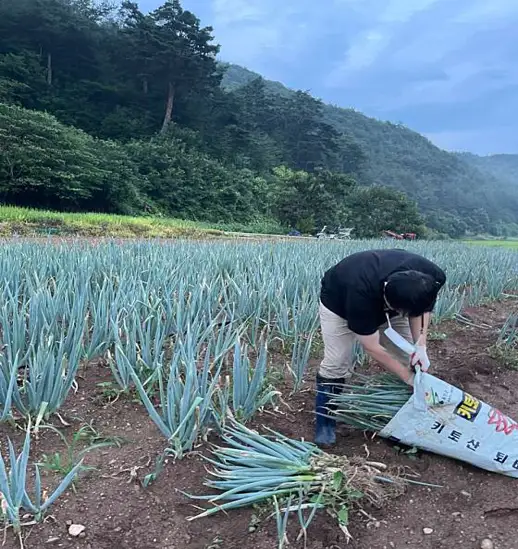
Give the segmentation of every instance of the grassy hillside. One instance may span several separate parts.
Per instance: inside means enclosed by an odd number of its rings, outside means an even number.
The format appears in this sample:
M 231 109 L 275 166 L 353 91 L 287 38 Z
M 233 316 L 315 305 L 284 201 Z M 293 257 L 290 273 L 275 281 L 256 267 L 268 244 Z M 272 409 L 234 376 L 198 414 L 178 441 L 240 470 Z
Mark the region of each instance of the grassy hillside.
M 461 234 L 467 227 L 471 232 L 484 231 L 484 227 L 491 225 L 496 235 L 504 225 L 512 228 L 518 221 L 518 184 L 513 188 L 508 185 L 502 186 L 501 178 L 509 173 L 502 160 L 490 169 L 485 169 L 461 156 L 441 150 L 420 134 L 400 125 L 370 118 L 352 109 L 346 109 L 330 105 L 324 105 L 325 120 L 361 146 L 367 159 L 361 183 L 387 185 L 402 191 L 417 201 L 430 227 L 442 230 L 451 225 L 451 233 Z M 256 73 L 235 65 L 228 65 L 223 81 L 224 89 L 234 90 L 259 77 Z M 265 81 L 271 94 L 291 94 L 295 93 L 278 82 Z
M 25 236 L 29 237 L 46 236 L 112 237 L 117 238 L 205 238 L 226 236 L 231 233 L 283 234 L 283 228 L 273 223 L 261 222 L 246 224 L 212 224 L 161 217 L 137 217 L 96 213 L 66 213 L 7 206 L 0 206 L 0 237 Z

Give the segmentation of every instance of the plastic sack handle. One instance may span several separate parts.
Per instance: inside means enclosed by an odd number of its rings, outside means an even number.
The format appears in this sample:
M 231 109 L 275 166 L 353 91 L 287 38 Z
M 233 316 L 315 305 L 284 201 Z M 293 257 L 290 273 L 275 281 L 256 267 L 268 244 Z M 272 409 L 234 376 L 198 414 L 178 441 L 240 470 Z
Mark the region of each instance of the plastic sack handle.
M 428 406 L 426 402 L 426 392 L 423 385 L 422 380 L 423 373 L 419 365 L 415 365 L 415 374 L 413 387 L 414 391 L 414 407 L 419 410 L 427 410 Z M 387 318 L 388 328 L 384 332 L 385 336 L 395 345 L 404 352 L 410 356 L 416 351 L 416 346 L 408 341 L 395 330 L 392 328 L 389 315 L 387 314 Z
M 395 345 L 404 352 L 410 356 L 416 351 L 416 347 L 408 341 L 395 330 L 391 326 L 389 322 L 389 327 L 384 331 L 384 335 Z
M 395 345 L 401 350 L 410 356 L 416 351 L 416 346 L 408 341 L 395 330 L 392 327 L 389 314 L 386 313 L 387 324 L 388 326 L 386 330 L 384 330 L 384 335 Z
M 422 373 L 420 366 L 416 366 L 415 371 L 414 383 L 413 402 L 414 407 L 418 410 L 425 411 L 428 409 L 428 405 L 426 401 L 426 390 L 424 382 L 424 376 L 428 374 Z

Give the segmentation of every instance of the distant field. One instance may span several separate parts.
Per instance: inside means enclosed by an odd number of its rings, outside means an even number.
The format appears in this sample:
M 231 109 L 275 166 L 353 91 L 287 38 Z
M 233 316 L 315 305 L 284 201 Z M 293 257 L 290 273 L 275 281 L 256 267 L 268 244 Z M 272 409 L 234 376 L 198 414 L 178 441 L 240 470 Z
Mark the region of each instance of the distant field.
M 518 239 L 514 240 L 464 240 L 465 243 L 472 244 L 480 246 L 494 246 L 518 249 Z
M 260 220 L 256 222 L 247 224 L 232 224 L 206 223 L 159 217 L 136 217 L 117 215 L 93 213 L 64 213 L 7 206 L 0 206 L 0 237 L 17 236 L 73 236 L 130 238 L 134 237 L 147 238 L 194 238 L 223 236 L 229 233 L 281 234 L 282 228 L 273 222 Z

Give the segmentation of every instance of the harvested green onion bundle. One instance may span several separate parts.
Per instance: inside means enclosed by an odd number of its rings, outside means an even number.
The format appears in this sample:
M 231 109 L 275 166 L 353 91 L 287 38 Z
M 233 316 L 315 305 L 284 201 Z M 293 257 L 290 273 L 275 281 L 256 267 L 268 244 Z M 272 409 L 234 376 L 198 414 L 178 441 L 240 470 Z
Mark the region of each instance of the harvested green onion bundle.
M 332 396 L 328 406 L 333 411 L 331 415 L 339 422 L 364 430 L 379 432 L 390 422 L 412 395 L 412 388 L 392 374 L 382 374 L 374 376 L 364 376 L 356 373 L 352 379 L 360 381 L 357 385 L 347 384 L 343 386 L 343 392 Z
M 399 470 L 389 471 L 385 465 L 360 459 L 327 454 L 311 443 L 293 440 L 269 429 L 270 436 L 265 437 L 234 421 L 232 426 L 226 426 L 222 436 L 228 447 L 214 447 L 213 458 L 207 460 L 216 467 L 210 473 L 214 478 L 207 480 L 205 485 L 223 492 L 216 495 L 195 496 L 187 494 L 190 498 L 207 501 L 214 506 L 189 520 L 208 516 L 219 512 L 266 502 L 272 503 L 276 513 L 280 539 L 285 539 L 286 519 L 279 521 L 280 511 L 286 516 L 294 511 L 298 516 L 303 535 L 318 509 L 325 509 L 333 516 L 348 539 L 350 535 L 347 529 L 351 507 L 361 508 L 361 502 L 380 507 L 388 498 L 398 496 L 404 491 L 405 483 L 399 475 Z

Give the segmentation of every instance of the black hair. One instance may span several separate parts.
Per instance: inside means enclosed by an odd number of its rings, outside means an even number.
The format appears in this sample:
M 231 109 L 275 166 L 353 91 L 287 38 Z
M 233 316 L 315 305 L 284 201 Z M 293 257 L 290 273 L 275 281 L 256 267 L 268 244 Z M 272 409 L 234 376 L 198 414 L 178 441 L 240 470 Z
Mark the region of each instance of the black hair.
M 394 273 L 389 276 L 386 282 L 385 289 L 385 297 L 389 306 L 395 310 L 400 311 L 412 317 L 416 317 L 428 312 L 433 308 L 440 286 L 431 275 L 413 270 L 408 270 Z

